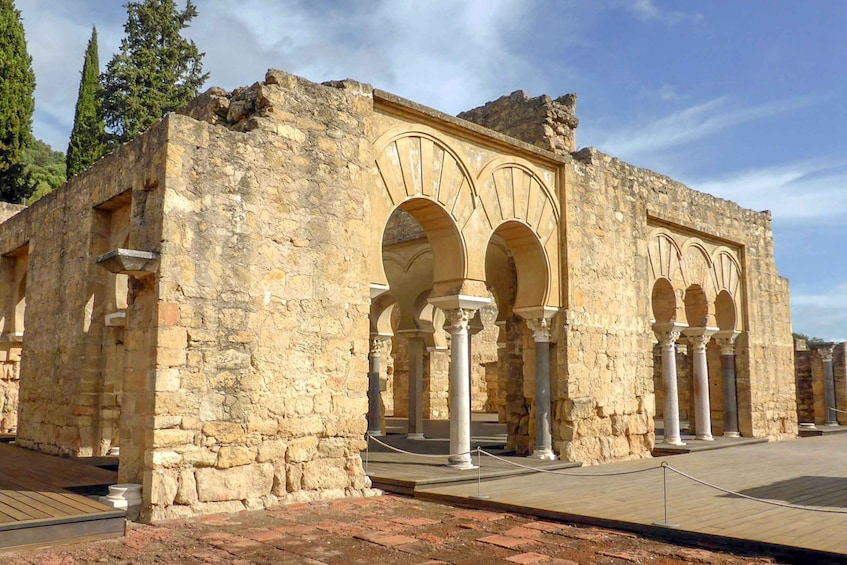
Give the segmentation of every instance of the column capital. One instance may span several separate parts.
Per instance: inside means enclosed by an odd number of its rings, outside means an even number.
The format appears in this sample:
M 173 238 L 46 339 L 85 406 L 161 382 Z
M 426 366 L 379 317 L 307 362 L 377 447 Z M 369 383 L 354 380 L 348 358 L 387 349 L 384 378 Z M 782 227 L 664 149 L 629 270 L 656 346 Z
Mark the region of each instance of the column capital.
M 527 319 L 526 323 L 528 327 L 533 333 L 533 338 L 536 343 L 543 342 L 549 342 L 551 338 L 552 322 L 546 318 L 539 318 L 535 319 Z
M 736 338 L 740 335 L 740 331 L 730 330 L 722 330 L 717 332 L 712 336 L 719 348 L 721 349 L 721 355 L 735 355 L 735 344 Z
M 369 288 L 370 299 L 372 300 L 387 292 L 389 290 L 389 286 L 385 284 L 374 283 L 370 283 Z
M 816 348 L 816 352 L 821 358 L 823 362 L 832 362 L 833 358 L 834 346 L 832 345 L 828 345 L 822 347 Z
M 528 327 L 533 333 L 534 342 L 550 342 L 552 327 L 552 319 L 558 311 L 558 308 L 547 306 L 538 306 L 536 307 L 526 307 L 514 309 L 514 313 L 522 317 L 526 322 Z
M 687 325 L 675 322 L 667 322 L 663 323 L 656 323 L 652 324 L 652 328 L 659 342 L 663 348 L 672 348 L 680 337 L 682 330 L 686 328 Z
M 393 336 L 385 334 L 377 334 L 375 333 L 370 335 L 370 355 L 373 357 L 377 357 L 381 355 L 382 349 L 385 342 L 389 340 Z
M 698 351 L 704 351 L 713 334 L 717 332 L 719 328 L 703 327 L 690 327 L 682 330 L 682 333 L 688 340 L 695 352 Z

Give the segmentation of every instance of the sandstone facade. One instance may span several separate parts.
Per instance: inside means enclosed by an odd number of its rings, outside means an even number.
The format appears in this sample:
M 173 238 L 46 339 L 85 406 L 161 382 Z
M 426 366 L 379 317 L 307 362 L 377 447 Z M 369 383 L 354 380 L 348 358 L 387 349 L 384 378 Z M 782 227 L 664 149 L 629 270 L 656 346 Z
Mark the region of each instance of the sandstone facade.
M 120 481 L 143 483 L 145 520 L 268 506 L 278 502 L 371 494 L 360 456 L 368 423 L 369 357 L 379 352 L 382 413 L 408 414 L 412 347 L 421 355 L 423 416 L 451 420 L 458 351 L 469 331 L 468 409 L 497 412 L 508 427 L 510 447 L 529 455 L 549 429 L 556 456 L 591 463 L 648 456 L 655 441 L 654 324 L 668 322 L 729 332 L 735 339 L 739 424 L 743 435 L 780 439 L 796 435 L 797 417 L 787 282 L 776 273 L 769 214 L 752 212 L 590 149 L 574 153 L 574 97 L 530 99 L 518 92 L 454 118 L 350 80 L 319 85 L 279 71 L 270 71 L 263 82 L 230 93 L 214 88 L 56 191 L 0 224 L 7 334 L 3 384 L 19 380 L 17 443 L 51 453 L 98 456 L 120 447 Z M 720 362 L 710 344 L 709 378 L 715 434 L 721 431 Z

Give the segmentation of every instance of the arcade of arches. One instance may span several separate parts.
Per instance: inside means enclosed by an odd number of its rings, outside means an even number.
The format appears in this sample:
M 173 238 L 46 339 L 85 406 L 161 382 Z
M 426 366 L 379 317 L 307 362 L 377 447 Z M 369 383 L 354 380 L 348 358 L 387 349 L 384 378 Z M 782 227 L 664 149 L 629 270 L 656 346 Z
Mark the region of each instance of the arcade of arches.
M 650 456 L 656 442 L 680 443 L 687 424 L 699 442 L 721 434 L 784 439 L 796 436 L 798 427 L 787 284 L 775 268 L 770 214 L 747 210 L 591 149 L 575 150 L 575 96 L 530 98 L 519 91 L 454 118 L 352 80 L 319 84 L 279 71 L 269 71 L 263 82 L 233 92 L 211 89 L 30 208 L 0 210 L 2 337 L 0 354 L 3 426 L 17 429 L 17 445 L 54 454 L 119 457 L 119 481 L 142 484 L 142 519 L 161 519 L 371 493 L 361 462 L 366 433 L 383 434 L 385 414 L 408 418 L 410 438 L 425 437 L 427 420 L 449 420 L 450 466 L 468 468 L 472 410 L 496 413 L 514 450 L 527 456 L 597 463 Z

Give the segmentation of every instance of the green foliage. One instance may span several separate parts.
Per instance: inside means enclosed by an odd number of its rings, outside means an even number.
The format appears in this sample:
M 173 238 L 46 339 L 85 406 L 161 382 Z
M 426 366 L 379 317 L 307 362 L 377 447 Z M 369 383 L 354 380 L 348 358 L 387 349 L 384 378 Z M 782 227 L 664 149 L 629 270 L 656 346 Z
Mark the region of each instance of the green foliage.
M 24 203 L 30 204 L 57 188 L 66 182 L 66 176 L 65 155 L 59 151 L 55 151 L 47 144 L 40 140 L 36 139 L 23 153 L 24 172 L 28 180 L 31 193 Z
M 811 337 L 805 334 L 797 333 L 795 331 L 792 335 L 795 340 L 803 340 L 809 345 L 819 345 L 827 342 L 823 339 L 818 337 Z
M 184 10 L 178 11 L 173 0 L 145 0 L 127 3 L 128 20 L 124 27 L 126 35 L 121 44 L 120 52 L 113 57 L 100 79 L 103 90 L 103 107 L 106 124 L 116 141 L 127 142 L 168 113 L 182 107 L 193 98 L 208 76 L 202 72 L 202 57 L 193 41 L 186 40 L 180 33 L 198 13 L 191 0 L 187 0 Z
M 105 125 L 102 109 L 102 104 L 99 94 L 99 62 L 97 46 L 97 31 L 94 27 L 85 54 L 75 112 L 74 123 L 66 156 L 67 172 L 68 176 L 73 176 L 85 170 L 106 153 L 106 142 Z
M 19 11 L 15 7 L 13 0 L 0 0 L 0 200 L 17 203 L 22 202 L 29 194 L 30 186 L 26 178 L 22 161 L 24 149 L 31 143 L 31 123 L 34 106 L 33 94 L 35 86 L 35 79 L 26 45 L 25 35 Z

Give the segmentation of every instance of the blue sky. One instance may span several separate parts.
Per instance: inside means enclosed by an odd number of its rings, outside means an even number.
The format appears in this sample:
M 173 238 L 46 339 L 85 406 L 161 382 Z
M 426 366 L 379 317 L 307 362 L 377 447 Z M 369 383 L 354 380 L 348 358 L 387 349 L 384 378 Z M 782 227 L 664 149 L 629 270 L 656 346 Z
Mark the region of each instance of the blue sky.
M 779 0 L 684 2 L 657 0 L 461 0 L 373 0 L 369 1 L 289 0 L 195 0 L 199 13 L 187 33 L 206 54 L 204 66 L 212 74 L 206 85 L 232 88 L 261 81 L 267 68 L 280 68 L 316 81 L 350 77 L 453 114 L 522 88 L 532 95 L 578 93 L 578 146 L 593 146 L 634 164 L 656 170 L 690 186 L 757 210 L 772 210 L 778 271 L 791 280 L 794 331 L 831 339 L 847 340 L 847 106 L 847 2 Z M 71 126 L 83 54 L 93 24 L 97 26 L 102 69 L 118 48 L 127 14 L 119 0 L 16 0 L 23 16 L 37 81 L 34 133 L 58 149 L 65 150 Z

